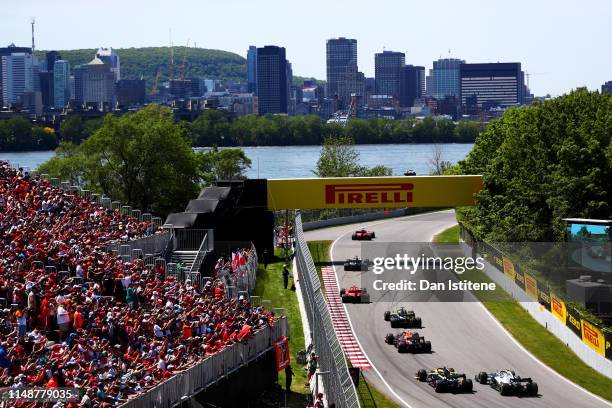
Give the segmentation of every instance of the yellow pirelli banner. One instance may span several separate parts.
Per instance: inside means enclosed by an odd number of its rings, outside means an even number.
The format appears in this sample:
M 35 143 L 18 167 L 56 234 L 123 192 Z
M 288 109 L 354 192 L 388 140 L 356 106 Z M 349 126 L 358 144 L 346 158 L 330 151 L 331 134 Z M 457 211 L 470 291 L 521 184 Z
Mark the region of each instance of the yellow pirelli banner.
M 605 340 L 603 332 L 597 327 L 585 320 L 581 318 L 582 334 L 582 338 L 583 342 L 595 351 L 601 355 L 605 357 Z
M 514 266 L 511 260 L 505 257 L 503 257 L 503 266 L 504 274 L 514 281 L 515 279 L 516 273 L 514 267 Z
M 270 210 L 291 209 L 361 208 L 441 207 L 471 206 L 475 204 L 474 195 L 482 189 L 482 176 L 476 175 L 467 176 L 432 176 L 321 178 L 293 179 L 267 179 L 267 205 Z
M 552 292 L 550 297 L 551 309 L 551 313 L 555 316 L 566 325 L 566 308 L 565 303 L 562 299 L 558 297 Z
M 538 300 L 538 290 L 537 281 L 534 277 L 527 273 L 524 273 L 524 280 L 525 290 L 527 294 L 531 297 L 536 300 Z

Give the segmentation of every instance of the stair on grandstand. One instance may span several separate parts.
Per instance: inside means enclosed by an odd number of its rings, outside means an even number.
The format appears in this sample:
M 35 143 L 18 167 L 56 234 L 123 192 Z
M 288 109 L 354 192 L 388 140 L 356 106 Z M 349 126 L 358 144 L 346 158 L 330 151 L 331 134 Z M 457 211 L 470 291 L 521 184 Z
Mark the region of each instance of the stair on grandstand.
M 173 251 L 172 256 L 172 262 L 177 264 L 180 262 L 182 266 L 182 270 L 188 272 L 191 268 L 195 261 L 198 254 L 198 250 L 192 251 L 183 250 L 185 251 Z

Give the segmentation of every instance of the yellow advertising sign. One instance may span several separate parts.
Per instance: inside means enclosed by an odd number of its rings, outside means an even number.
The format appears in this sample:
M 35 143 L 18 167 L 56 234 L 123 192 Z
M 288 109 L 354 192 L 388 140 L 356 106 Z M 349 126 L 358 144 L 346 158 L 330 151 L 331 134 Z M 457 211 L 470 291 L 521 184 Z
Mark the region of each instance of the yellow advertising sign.
M 291 209 L 361 208 L 441 207 L 471 206 L 475 204 L 474 195 L 482 189 L 482 176 L 476 175 L 467 176 L 432 176 L 321 178 L 295 179 L 267 179 L 267 205 L 270 210 Z
M 504 274 L 514 281 L 515 280 L 516 272 L 515 272 L 513 263 L 508 258 L 504 257 L 503 258 L 503 264 Z
M 524 277 L 525 292 L 531 297 L 536 300 L 538 299 L 538 293 L 537 280 L 532 276 L 525 272 Z
M 551 293 L 550 300 L 551 306 L 551 310 L 552 314 L 565 324 L 566 324 L 566 309 L 564 301 L 559 298 L 555 295 Z
M 605 341 L 604 336 L 601 330 L 587 321 L 581 318 L 582 328 L 582 336 L 583 342 L 595 351 L 601 355 L 605 357 Z

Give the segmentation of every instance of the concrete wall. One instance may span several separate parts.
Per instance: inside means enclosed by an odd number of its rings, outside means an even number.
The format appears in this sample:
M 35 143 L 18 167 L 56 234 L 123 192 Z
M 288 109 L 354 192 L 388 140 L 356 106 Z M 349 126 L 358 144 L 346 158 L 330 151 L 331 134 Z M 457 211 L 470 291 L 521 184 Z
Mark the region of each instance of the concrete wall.
M 306 222 L 303 223 L 303 230 L 306 231 L 334 226 L 384 219 L 398 217 L 426 212 L 433 210 L 428 208 L 401 208 L 403 209 L 392 210 L 386 213 L 382 211 L 350 216 L 333 218 L 325 220 Z
M 504 274 L 492 265 L 485 261 L 485 266 L 484 273 L 519 302 L 524 309 L 527 310 L 532 317 L 551 332 L 570 348 L 578 357 L 591 367 L 609 378 L 612 378 L 612 361 L 597 353 L 586 345 L 576 334 L 548 310 L 529 296 L 517 285 Z M 464 242 L 461 243 L 465 256 L 472 256 L 472 248 Z

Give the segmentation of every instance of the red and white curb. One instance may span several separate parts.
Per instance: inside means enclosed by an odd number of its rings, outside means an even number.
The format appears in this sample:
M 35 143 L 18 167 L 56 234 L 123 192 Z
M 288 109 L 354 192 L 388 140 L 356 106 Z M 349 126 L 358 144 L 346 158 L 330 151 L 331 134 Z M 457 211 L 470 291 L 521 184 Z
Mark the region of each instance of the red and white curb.
M 342 347 L 353 367 L 358 367 L 362 369 L 371 367 L 369 362 L 356 341 L 339 294 L 339 288 L 335 272 L 332 267 L 322 267 L 322 275 L 324 287 L 324 291 L 335 331 Z

